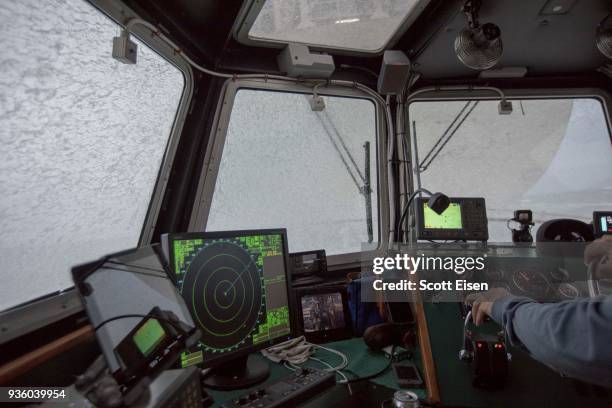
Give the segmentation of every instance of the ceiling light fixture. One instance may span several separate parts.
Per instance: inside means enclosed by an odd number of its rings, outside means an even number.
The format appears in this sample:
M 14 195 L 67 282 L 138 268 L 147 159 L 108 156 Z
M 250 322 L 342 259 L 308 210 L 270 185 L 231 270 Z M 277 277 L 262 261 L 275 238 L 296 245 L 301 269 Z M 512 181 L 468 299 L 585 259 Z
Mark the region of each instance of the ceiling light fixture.
M 596 36 L 596 43 L 597 47 L 601 53 L 609 59 L 612 59 L 612 23 L 611 19 L 612 13 L 610 13 L 607 17 L 602 20 L 597 29 Z
M 478 14 L 481 4 L 481 0 L 466 0 L 462 8 L 462 12 L 467 16 L 468 26 L 463 29 L 456 38 L 454 46 L 457 57 L 467 67 L 477 70 L 486 70 L 495 66 L 500 60 L 503 54 L 503 47 L 500 28 L 496 25 L 492 23 L 487 23 L 480 25 L 478 18 Z

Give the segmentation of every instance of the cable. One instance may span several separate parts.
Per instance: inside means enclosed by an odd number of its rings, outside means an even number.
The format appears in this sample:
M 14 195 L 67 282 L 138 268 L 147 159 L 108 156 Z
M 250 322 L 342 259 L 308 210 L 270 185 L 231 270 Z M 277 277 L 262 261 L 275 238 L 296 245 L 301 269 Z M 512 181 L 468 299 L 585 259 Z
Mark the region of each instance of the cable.
M 105 320 L 100 323 L 94 327 L 93 331 L 96 332 L 103 326 L 113 321 L 118 320 L 129 318 L 146 318 L 150 317 L 159 320 L 163 321 L 171 325 L 176 329 L 180 329 L 178 330 L 182 332 L 182 328 L 175 322 L 165 318 L 158 316 L 154 315 L 134 314 L 127 314 L 123 315 L 119 315 Z
M 343 379 L 335 382 L 339 384 L 347 384 L 348 389 L 351 396 L 352 394 L 352 389 L 345 374 L 341 371 L 348 364 L 348 360 L 346 356 L 342 353 L 336 350 L 331 349 L 311 343 L 304 343 L 309 345 L 329 351 L 342 357 L 343 361 L 340 366 L 334 367 L 327 362 L 321 359 L 311 356 L 307 358 L 318 362 L 329 368 L 324 371 L 332 372 L 336 372 Z M 283 361 L 284 367 L 292 371 L 294 371 L 303 368 L 289 361 Z
M 429 240 L 427 241 L 435 245 L 432 246 L 433 249 L 439 248 L 439 247 L 448 243 L 448 240 L 446 240 L 442 242 L 438 242 L 431 240 Z M 458 241 L 453 241 L 456 242 Z
M 346 384 L 349 391 L 349 394 L 352 395 L 352 389 L 347 377 L 346 376 L 341 370 L 334 369 L 330 364 L 322 360 L 315 357 L 311 357 L 311 359 L 316 361 L 328 367 L 330 371 L 335 371 L 337 375 L 341 376 L 344 379 L 340 381 L 337 381 L 337 383 L 342 384 Z
M 347 356 L 343 353 L 334 349 L 328 348 L 320 345 L 307 342 L 304 342 L 303 345 L 312 347 L 316 349 L 320 349 L 335 354 L 340 357 L 342 361 L 339 365 L 334 367 L 330 366 L 330 371 L 336 371 L 344 369 L 348 364 L 348 360 Z M 301 368 L 292 362 L 285 360 L 284 364 L 286 368 L 293 369 Z M 309 356 L 308 359 L 315 357 Z M 307 360 L 303 361 L 306 362 Z
M 335 367 L 323 360 L 316 357 L 311 356 L 307 358 L 318 362 L 328 367 L 325 371 L 331 372 L 335 372 L 343 378 L 343 379 L 336 382 L 340 384 L 347 384 L 347 385 L 352 396 L 352 390 L 350 387 L 351 384 L 372 379 L 377 377 L 388 371 L 392 364 L 395 353 L 396 345 L 392 346 L 391 353 L 391 357 L 388 364 L 381 370 L 367 376 L 354 378 L 349 380 L 344 373 L 340 372 L 348 366 L 348 359 L 345 354 L 337 350 L 316 344 L 305 342 L 304 344 L 309 345 L 317 349 L 321 349 L 330 352 L 339 356 L 342 358 L 341 364 Z M 289 362 L 291 361 L 283 360 L 283 366 L 291 371 L 295 371 L 302 368 L 296 364 Z M 351 369 L 345 369 L 354 375 L 356 375 Z
M 394 345 L 393 344 L 391 351 L 391 357 L 386 367 L 381 370 L 377 372 L 363 377 L 359 377 L 354 379 L 348 380 L 348 383 L 354 383 L 369 380 L 377 377 L 383 374 L 391 368 L 393 361 L 396 346 Z
M 280 75 L 260 74 L 229 74 L 217 72 L 203 67 L 193 61 L 189 56 L 164 34 L 153 24 L 142 19 L 138 18 L 133 18 L 125 23 L 125 29 L 128 35 L 134 26 L 139 25 L 146 27 L 172 48 L 176 54 L 180 55 L 183 59 L 193 67 L 206 74 L 217 77 L 229 79 L 270 79 L 294 82 L 303 83 L 310 83 L 314 82 L 320 84 L 319 86 L 323 84 L 350 87 L 358 89 L 366 93 L 376 99 L 382 106 L 386 105 L 384 99 L 377 93 L 368 87 L 355 81 L 320 79 L 306 79 L 302 78 L 298 79 Z M 386 126 L 391 127 L 390 122 Z
M 348 359 L 345 354 L 339 351 L 312 343 L 308 343 L 308 344 L 313 346 L 313 347 L 327 351 L 337 355 L 342 359 L 342 363 L 338 366 L 333 368 L 334 371 L 341 370 L 348 366 Z
M 369 74 L 375 78 L 376 79 L 378 79 L 378 74 L 372 70 L 368 68 L 364 67 L 346 64 L 340 64 L 340 66 L 339 67 L 346 70 L 351 70 L 349 69 L 361 71 Z
M 171 40 L 165 35 L 153 24 L 145 20 L 138 18 L 132 18 L 125 25 L 125 29 L 129 35 L 133 27 L 137 25 L 141 25 L 149 29 L 156 35 L 174 49 L 175 53 L 180 55 L 187 62 L 195 68 L 209 75 L 217 77 L 228 78 L 232 78 L 234 75 L 215 72 L 203 67 L 196 63 L 188 56 Z
M 408 201 L 405 206 L 396 228 L 396 241 L 399 242 L 401 237 L 401 227 L 410 207 L 412 202 L 418 193 L 425 193 L 431 196 L 434 194 L 432 192 L 424 188 L 419 188 L 412 193 Z
M 193 61 L 190 57 L 165 35 L 153 24 L 139 18 L 132 18 L 125 25 L 125 29 L 128 35 L 133 27 L 137 25 L 142 25 L 148 28 L 156 35 L 173 49 L 175 53 L 181 56 L 188 64 L 202 72 L 215 77 L 230 79 L 258 79 L 287 81 L 297 83 L 315 83 L 315 86 L 330 85 L 349 87 L 357 89 L 369 95 L 373 98 L 382 106 L 386 106 L 385 101 L 380 95 L 370 88 L 358 82 L 341 80 L 317 79 L 293 78 L 279 75 L 261 74 L 229 74 L 217 72 L 203 67 Z M 387 108 L 386 125 L 388 134 L 391 135 L 393 129 L 389 111 Z

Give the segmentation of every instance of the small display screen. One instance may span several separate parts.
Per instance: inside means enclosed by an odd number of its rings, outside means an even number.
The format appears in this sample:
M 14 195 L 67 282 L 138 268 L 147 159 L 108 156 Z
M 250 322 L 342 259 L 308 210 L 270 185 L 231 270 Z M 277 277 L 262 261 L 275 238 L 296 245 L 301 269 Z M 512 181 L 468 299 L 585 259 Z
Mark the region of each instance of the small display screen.
M 137 330 L 133 336 L 133 340 L 140 352 L 147 358 L 157 347 L 167 335 L 158 320 L 154 319 L 150 319 Z
M 600 214 L 599 217 L 599 228 L 602 234 L 612 234 L 612 213 L 610 214 Z
M 424 229 L 454 229 L 458 230 L 463 228 L 462 219 L 462 212 L 461 205 L 457 203 L 451 203 L 447 209 L 442 214 L 438 214 L 429 207 L 427 202 L 424 202 Z
M 345 328 L 346 324 L 344 317 L 344 311 L 342 297 L 340 292 L 322 294 L 306 295 L 301 298 L 301 302 L 304 330 L 306 332 L 314 332 Z

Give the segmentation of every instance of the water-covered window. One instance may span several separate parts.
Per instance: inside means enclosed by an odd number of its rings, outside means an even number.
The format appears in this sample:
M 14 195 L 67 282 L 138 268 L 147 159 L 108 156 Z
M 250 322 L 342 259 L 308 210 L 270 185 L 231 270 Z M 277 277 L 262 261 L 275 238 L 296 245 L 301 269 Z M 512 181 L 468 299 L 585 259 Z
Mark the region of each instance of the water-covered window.
M 256 16 L 248 16 L 255 20 L 248 33 L 249 39 L 270 42 L 279 42 L 284 43 L 293 42 L 329 48 L 335 48 L 369 52 L 381 51 L 407 22 L 409 18 L 415 19 L 429 1 L 419 0 L 266 0 Z
M 240 89 L 235 97 L 206 229 L 213 230 L 264 228 L 288 228 L 288 246 L 291 252 L 319 249 L 326 249 L 328 254 L 336 254 L 360 252 L 362 243 L 378 242 L 379 234 L 376 129 L 376 111 L 374 103 L 367 99 L 330 96 L 324 96 L 325 110 L 318 112 L 312 111 L 309 101 L 313 95 L 307 94 Z
M 512 236 L 506 224 L 515 210 L 529 209 L 533 211 L 535 225 L 534 234 L 540 224 L 551 219 L 568 218 L 591 222 L 593 211 L 610 209 L 612 201 L 612 144 L 602 105 L 598 99 L 563 99 L 513 100 L 513 112 L 509 115 L 499 115 L 497 101 L 458 101 L 416 102 L 410 105 L 410 120 L 415 122 L 420 181 L 422 186 L 433 191 L 440 191 L 452 196 L 469 197 L 485 197 L 488 213 L 490 242 L 510 242 Z M 419 181 L 415 174 L 415 185 Z
M 86 2 L 81 0 L 5 0 L 0 3 L 0 198 L 0 310 L 70 287 L 72 283 L 70 269 L 73 265 L 93 260 L 107 253 L 137 246 L 184 87 L 184 77 L 178 69 L 139 41 L 138 65 L 124 65 L 111 58 L 112 38 L 118 34 L 119 26 Z

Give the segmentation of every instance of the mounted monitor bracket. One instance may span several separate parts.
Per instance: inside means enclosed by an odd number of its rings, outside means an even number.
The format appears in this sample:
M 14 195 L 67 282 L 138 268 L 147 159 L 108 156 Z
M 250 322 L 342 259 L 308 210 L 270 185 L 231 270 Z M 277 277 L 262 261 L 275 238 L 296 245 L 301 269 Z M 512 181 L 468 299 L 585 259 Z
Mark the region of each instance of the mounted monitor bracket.
M 289 43 L 281 53 L 277 56 L 277 61 L 281 72 L 285 73 L 290 77 L 299 78 L 329 78 L 335 70 L 333 58 L 331 55 L 311 52 L 308 46 L 301 44 Z

